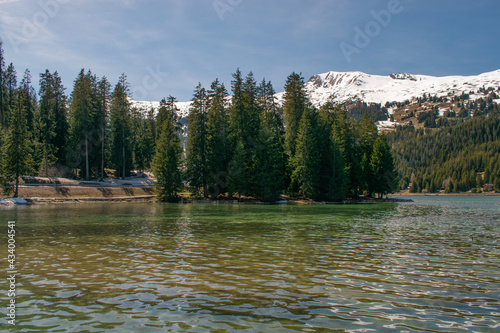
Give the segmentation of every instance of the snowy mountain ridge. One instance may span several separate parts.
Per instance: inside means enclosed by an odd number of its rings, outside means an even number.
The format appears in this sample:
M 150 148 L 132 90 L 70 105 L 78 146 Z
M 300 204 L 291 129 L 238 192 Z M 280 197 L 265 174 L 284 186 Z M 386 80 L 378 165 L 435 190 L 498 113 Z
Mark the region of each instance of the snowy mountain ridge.
M 464 93 L 468 94 L 472 91 L 477 93 L 480 88 L 488 88 L 493 87 L 497 93 L 500 86 L 500 70 L 489 72 L 474 76 L 447 76 L 439 77 L 423 75 L 417 75 L 406 73 L 397 73 L 385 76 L 368 74 L 361 72 L 339 72 L 331 71 L 326 73 L 314 75 L 306 82 L 305 87 L 313 104 L 318 107 L 324 104 L 330 100 L 336 103 L 343 103 L 353 100 L 357 100 L 368 103 L 379 103 L 383 105 L 387 102 L 401 102 L 421 97 L 426 94 L 441 96 L 456 96 Z M 141 109 L 158 108 L 159 102 L 133 101 L 133 105 Z M 179 115 L 184 118 L 188 115 L 191 102 L 180 102 L 176 105 L 180 110 Z M 284 91 L 276 94 L 278 102 L 283 102 Z M 474 100 L 485 95 L 471 94 L 469 99 Z M 495 101 L 500 104 L 500 100 Z
M 387 102 L 401 102 L 420 97 L 426 94 L 441 96 L 455 96 L 464 93 L 476 92 L 483 87 L 494 87 L 496 91 L 500 85 L 500 70 L 473 76 L 451 76 L 439 77 L 401 73 L 384 76 L 367 74 L 362 72 L 330 72 L 312 76 L 306 84 L 306 88 L 310 96 L 311 101 L 316 107 L 325 103 L 330 99 L 337 103 L 343 103 L 352 100 L 358 100 L 368 103 L 379 103 L 383 105 Z M 479 98 L 479 95 L 470 95 L 471 99 Z

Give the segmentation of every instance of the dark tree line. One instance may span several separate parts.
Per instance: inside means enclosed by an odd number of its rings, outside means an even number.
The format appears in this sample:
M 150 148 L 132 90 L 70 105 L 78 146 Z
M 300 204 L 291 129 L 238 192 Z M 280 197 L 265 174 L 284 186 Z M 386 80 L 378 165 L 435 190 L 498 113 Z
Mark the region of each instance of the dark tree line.
M 500 111 L 497 104 L 488 115 L 479 116 L 465 120 L 459 119 L 452 122 L 444 120 L 438 128 L 416 129 L 412 126 L 399 127 L 396 131 L 388 134 L 389 141 L 392 145 L 396 168 L 400 178 L 400 188 L 404 189 L 411 185 L 410 191 L 417 193 L 423 192 L 434 193 L 438 191 L 456 192 L 477 191 L 488 185 L 493 185 L 493 189 L 500 190 Z
M 336 201 L 365 194 L 371 196 L 375 194 L 383 195 L 392 192 L 395 177 L 393 161 L 386 138 L 378 134 L 373 121 L 366 115 L 357 121 L 350 118 L 348 112 L 332 104 L 327 104 L 319 109 L 313 107 L 305 90 L 304 78 L 294 72 L 287 78 L 283 105 L 278 104 L 272 84 L 264 80 L 258 84 L 251 72 L 245 77 L 237 70 L 231 83 L 231 97 L 223 83 L 215 80 L 207 90 L 200 83 L 195 89 L 187 122 L 187 134 L 180 121 L 175 98 L 171 96 L 161 101 L 158 110 L 140 110 L 132 106 L 129 85 L 124 73 L 113 88 L 106 77 L 100 77 L 83 68 L 74 80 L 72 92 L 68 95 L 58 73 L 47 70 L 39 76 L 39 92 L 34 90 L 30 73 L 26 71 L 19 85 L 13 63 L 6 67 L 0 43 L 0 107 L 1 137 L 0 173 L 2 186 L 8 191 L 13 183 L 17 185 L 21 176 L 70 177 L 82 179 L 102 179 L 106 176 L 125 177 L 133 170 L 153 170 L 157 181 L 157 194 L 162 200 L 173 201 L 178 199 L 178 193 L 187 185 L 195 195 L 209 198 L 230 197 L 253 197 L 265 201 L 275 201 L 285 194 L 317 200 Z M 182 139 L 188 137 L 184 148 Z
M 145 170 L 150 169 L 154 154 L 155 128 L 156 121 L 153 110 L 140 111 L 131 107 L 129 89 L 125 74 L 121 76 L 113 91 L 106 77 L 99 78 L 90 71 L 81 70 L 74 82 L 72 93 L 68 96 L 58 73 L 47 70 L 39 75 L 39 89 L 38 93 L 33 89 L 31 73 L 27 69 L 18 85 L 17 74 L 12 63 L 6 67 L 2 48 L 0 44 L 0 181 L 5 193 L 16 191 L 20 176 L 33 175 L 60 177 L 77 177 L 83 179 L 102 179 L 114 169 L 116 176 L 126 177 L 133 169 Z
M 369 195 L 376 194 L 383 195 L 391 192 L 395 181 L 392 156 L 385 137 L 379 135 L 373 121 L 367 115 L 358 123 L 350 119 L 347 112 L 332 104 L 327 104 L 319 109 L 313 107 L 306 93 L 304 78 L 293 72 L 286 81 L 283 105 L 278 105 L 272 85 L 264 80 L 258 85 L 251 72 L 244 79 L 239 69 L 233 75 L 230 104 L 225 87 L 216 80 L 207 92 L 200 84 L 195 91 L 188 121 L 189 134 L 187 144 L 186 179 L 194 194 L 214 198 L 221 196 L 255 197 L 265 201 L 277 201 L 283 193 L 315 200 L 336 201 L 365 194 Z

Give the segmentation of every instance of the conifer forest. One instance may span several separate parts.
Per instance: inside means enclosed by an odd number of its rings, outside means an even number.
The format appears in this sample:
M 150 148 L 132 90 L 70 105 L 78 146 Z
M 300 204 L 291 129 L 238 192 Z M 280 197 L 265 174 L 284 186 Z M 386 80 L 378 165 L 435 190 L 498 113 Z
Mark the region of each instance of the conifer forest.
M 457 192 L 480 188 L 491 182 L 496 189 L 500 189 L 500 112 L 496 105 L 474 118 L 439 119 L 431 128 L 417 129 L 413 126 L 402 126 L 386 134 L 379 133 L 375 124 L 380 116 L 380 107 L 376 117 L 358 107 L 354 113 L 339 105 L 326 103 L 320 107 L 314 107 L 308 97 L 302 75 L 293 72 L 286 80 L 283 101 L 278 104 L 272 84 L 264 79 L 258 83 L 251 72 L 245 76 L 237 69 L 228 88 L 216 78 L 208 88 L 200 84 L 194 90 L 188 118 L 180 119 L 175 97 L 169 96 L 161 100 L 158 109 L 140 109 L 133 104 L 127 77 L 124 73 L 113 86 L 106 76 L 99 77 L 88 69 L 82 69 L 75 79 L 71 88 L 65 87 L 57 71 L 47 70 L 35 78 L 28 69 L 19 76 L 13 64 L 5 61 L 0 43 L 0 182 L 6 194 L 17 196 L 17 186 L 24 176 L 59 177 L 82 179 L 101 179 L 109 177 L 128 177 L 132 170 L 151 171 L 156 179 L 156 194 L 163 201 L 177 201 L 180 193 L 188 191 L 196 198 L 253 198 L 266 202 L 277 202 L 284 195 L 318 201 L 340 201 L 350 198 L 382 196 L 410 187 L 410 192 Z M 33 80 L 38 80 L 38 92 L 33 86 Z

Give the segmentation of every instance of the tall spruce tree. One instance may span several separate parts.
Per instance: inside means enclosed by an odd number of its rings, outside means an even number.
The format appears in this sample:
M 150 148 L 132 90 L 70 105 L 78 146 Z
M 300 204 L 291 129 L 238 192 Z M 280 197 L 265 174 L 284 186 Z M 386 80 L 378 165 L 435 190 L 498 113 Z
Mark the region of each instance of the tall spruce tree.
M 299 193 L 305 197 L 316 200 L 321 198 L 321 159 L 320 152 L 315 130 L 317 123 L 316 115 L 314 111 L 304 111 L 299 124 L 294 157 L 292 160 L 292 185 L 299 190 Z
M 132 167 L 132 148 L 130 144 L 131 126 L 131 120 L 129 96 L 129 86 L 126 75 L 122 74 L 117 83 L 111 96 L 110 111 L 110 136 L 111 140 L 110 149 L 110 157 L 111 165 L 116 170 L 116 174 L 124 178 L 128 175 Z
M 4 79 L 6 91 L 5 97 L 6 97 L 5 105 L 6 105 L 5 111 L 6 125 L 8 128 L 9 124 L 11 110 L 14 108 L 14 104 L 17 102 L 14 96 L 15 92 L 17 88 L 17 73 L 12 62 L 6 69 L 4 73 Z
M 52 140 L 52 144 L 55 148 L 55 157 L 60 164 L 65 164 L 65 157 L 66 155 L 65 148 L 67 144 L 69 129 L 67 104 L 67 98 L 65 94 L 66 88 L 62 85 L 62 80 L 57 71 L 52 74 L 53 79 L 54 107 L 55 124 L 54 125 L 55 135 Z
M 252 118 L 254 109 L 256 93 L 255 82 L 251 73 L 248 75 L 245 81 L 239 69 L 233 74 L 232 87 L 232 103 L 229 113 L 229 132 L 233 150 L 231 162 L 228 171 L 228 186 L 230 191 L 242 195 L 247 195 L 249 191 L 248 187 L 249 183 L 246 178 L 248 176 L 252 155 L 256 137 L 253 133 L 255 129 L 255 124 Z M 242 178 L 246 179 L 244 182 Z
M 36 92 L 32 85 L 32 77 L 30 71 L 26 69 L 22 80 L 19 88 L 20 88 L 25 96 L 26 97 L 22 100 L 25 101 L 26 114 L 26 118 L 28 129 L 30 133 L 34 134 L 34 128 L 35 116 L 37 105 L 37 97 Z
M 358 132 L 360 144 L 360 148 L 358 158 L 361 157 L 361 161 L 360 166 L 362 173 L 361 184 L 362 182 L 361 190 L 366 190 L 368 198 L 372 196 L 374 186 L 377 186 L 376 181 L 376 177 L 374 177 L 370 162 L 370 158 L 372 154 L 373 150 L 373 146 L 378 137 L 378 130 L 376 126 L 374 121 L 365 113 L 362 118 L 358 125 Z
M 238 142 L 243 140 L 243 130 L 245 126 L 245 107 L 243 95 L 243 78 L 239 69 L 239 67 L 233 75 L 233 80 L 231 81 L 232 95 L 232 101 L 229 113 L 229 128 L 231 140 L 234 148 Z
M 179 121 L 179 116 L 178 114 L 179 110 L 177 106 L 177 99 L 170 95 L 167 99 L 163 98 L 160 102 L 156 118 L 156 137 L 158 140 L 160 136 L 163 129 L 163 125 L 166 121 L 174 123 L 174 128 L 177 133 L 182 133 L 182 127 Z
M 229 178 L 235 180 L 236 176 L 230 173 L 237 172 L 239 177 L 241 171 L 245 176 L 245 182 L 239 182 L 240 185 L 245 184 L 246 189 L 238 185 L 238 194 L 245 195 L 251 194 L 257 185 L 253 182 L 251 177 L 253 165 L 256 157 L 265 147 L 259 144 L 258 138 L 260 127 L 260 115 L 262 109 L 257 101 L 258 89 L 253 74 L 251 71 L 243 81 L 239 70 L 233 75 L 234 79 L 232 83 L 233 89 L 233 103 L 230 113 L 230 131 L 232 135 L 232 139 L 236 141 L 236 145 L 242 144 L 243 150 L 238 152 L 238 154 L 244 154 L 245 158 L 240 158 L 241 156 L 232 159 L 231 166 L 229 170 Z M 237 153 L 235 148 L 233 155 Z M 241 165 L 234 165 L 237 163 Z
M 11 105 L 11 113 L 10 126 L 5 137 L 4 143 L 2 147 L 2 158 L 1 173 L 5 178 L 1 180 L 3 184 L 15 181 L 14 193 L 14 197 L 18 197 L 19 179 L 22 175 L 30 173 L 33 165 L 31 143 L 31 134 L 28 130 L 26 114 L 26 102 L 24 99 L 28 97 L 19 89 L 14 91 L 12 97 L 14 101 Z M 4 187 L 4 189 L 10 189 L 10 187 Z
M 151 165 L 155 151 L 155 142 L 154 138 L 155 134 L 154 115 L 154 110 L 150 109 L 148 112 L 144 112 L 141 114 L 141 118 L 138 139 L 136 150 L 136 168 L 142 171 L 151 169 Z M 142 172 L 142 176 L 144 176 L 144 172 Z
M 189 134 L 187 143 L 186 176 L 188 182 L 193 192 L 197 194 L 201 188 L 204 197 L 208 197 L 208 176 L 207 153 L 207 116 L 209 105 L 209 100 L 205 88 L 199 83 L 195 90 L 188 118 L 188 124 Z
M 287 79 L 285 85 L 285 90 L 283 106 L 285 124 L 287 128 L 285 139 L 286 149 L 287 154 L 292 158 L 295 154 L 296 142 L 299 131 L 299 127 L 303 114 L 309 105 L 307 93 L 306 94 L 304 79 L 301 75 L 294 72 Z
M 285 171 L 286 161 L 284 149 L 284 127 L 280 111 L 275 98 L 275 93 L 271 83 L 266 83 L 264 79 L 260 85 L 258 91 L 258 102 L 262 111 L 260 129 L 257 139 L 257 147 L 260 147 L 255 156 L 251 174 L 252 188 L 252 193 L 258 198 L 267 202 L 277 201 L 285 188 Z
M 176 127 L 177 123 L 176 119 L 168 118 L 161 123 L 162 128 L 160 132 L 160 136 L 157 141 L 156 146 L 156 152 L 153 161 L 153 171 L 157 180 L 156 187 L 156 193 L 158 198 L 163 201 L 178 201 L 178 193 L 182 185 L 182 176 L 180 168 L 182 161 L 182 148 Z
M 371 175 L 374 179 L 373 193 L 378 193 L 380 198 L 387 194 L 392 193 L 395 187 L 395 175 L 393 157 L 385 136 L 379 136 L 376 140 L 373 146 L 373 151 L 370 160 L 370 166 L 373 174 Z
M 5 103 L 6 99 L 5 98 L 6 90 L 4 77 L 5 65 L 4 53 L 3 48 L 2 42 L 0 39 L 0 130 L 2 129 L 6 129 L 7 127 L 6 118 L 5 120 L 6 112 L 6 107 Z
M 99 81 L 97 85 L 97 102 L 96 115 L 94 119 L 95 128 L 98 128 L 100 133 L 100 148 L 97 153 L 100 153 L 100 179 L 103 180 L 105 171 L 104 172 L 105 162 L 106 142 L 108 129 L 109 109 L 110 100 L 111 96 L 111 85 L 105 75 Z
M 363 185 L 363 180 L 361 168 L 360 148 L 360 144 L 357 138 L 357 132 L 355 129 L 353 124 L 349 121 L 346 110 L 342 110 L 338 109 L 335 113 L 332 135 L 335 144 L 338 148 L 342 156 L 345 166 L 344 172 L 345 172 L 350 197 L 359 197 L 359 192 Z
M 243 100 L 243 125 L 241 129 L 243 144 L 252 158 L 256 152 L 260 148 L 255 146 L 255 142 L 258 136 L 260 125 L 260 117 L 262 110 L 258 102 L 258 88 L 252 72 L 250 72 L 245 79 L 243 85 L 243 92 L 242 96 Z
M 39 91 L 40 100 L 36 118 L 37 126 L 37 141 L 38 155 L 41 159 L 40 170 L 44 172 L 45 177 L 49 177 L 49 166 L 53 165 L 57 160 L 55 156 L 57 149 L 53 142 L 56 135 L 56 116 L 55 112 L 56 104 L 56 95 L 54 89 L 55 84 L 53 74 L 47 69 L 44 73 L 40 74 Z
M 95 130 L 94 118 L 95 118 L 96 107 L 95 79 L 90 70 L 87 72 L 82 68 L 74 83 L 73 91 L 71 96 L 70 113 L 70 132 L 72 148 L 70 153 L 75 154 L 75 159 L 71 159 L 77 164 L 72 165 L 80 170 L 80 176 L 88 180 L 91 174 L 90 167 L 91 167 L 90 152 L 94 150 L 93 145 L 94 141 L 89 139 Z
M 230 195 L 238 194 L 239 199 L 241 199 L 241 196 L 247 194 L 248 186 L 248 182 L 246 166 L 246 154 L 244 146 L 241 140 L 239 140 L 236 145 L 233 155 L 232 159 L 229 165 L 228 178 L 228 190 Z
M 345 166 L 343 158 L 339 148 L 332 135 L 332 129 L 335 117 L 335 113 L 338 109 L 331 103 L 327 103 L 319 110 L 318 117 L 318 124 L 316 132 L 321 157 L 320 172 L 320 184 L 321 200 L 338 201 L 344 200 L 347 193 L 347 182 L 344 170 Z
M 209 92 L 208 90 L 209 106 L 207 117 L 207 129 L 206 148 L 207 170 L 208 179 L 207 183 L 208 193 L 210 197 L 215 198 L 228 191 L 227 182 L 229 163 L 232 157 L 233 147 L 229 136 L 228 105 L 227 101 L 228 93 L 224 85 L 217 79 L 212 83 Z

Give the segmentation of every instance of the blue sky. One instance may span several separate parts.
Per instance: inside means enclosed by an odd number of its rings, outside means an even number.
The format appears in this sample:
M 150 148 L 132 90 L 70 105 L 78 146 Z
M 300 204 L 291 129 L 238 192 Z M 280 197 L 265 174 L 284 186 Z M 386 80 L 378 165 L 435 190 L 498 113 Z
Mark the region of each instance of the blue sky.
M 500 69 L 500 2 L 496 0 L 358 0 L 156 0 L 0 0 L 0 33 L 7 62 L 14 62 L 19 78 L 28 67 L 36 80 L 46 68 L 59 71 L 68 94 L 72 91 L 73 82 L 81 68 L 90 69 L 98 76 L 106 76 L 114 85 L 122 72 L 127 75 L 135 99 L 156 101 L 171 94 L 181 101 L 189 100 L 198 81 L 207 87 L 217 77 L 230 88 L 231 74 L 239 67 L 244 74 L 252 71 L 259 82 L 264 77 L 273 83 L 276 91 L 282 91 L 287 76 L 294 71 L 302 73 L 306 80 L 312 75 L 329 71 L 362 71 L 372 74 L 386 75 L 396 72 L 433 75 L 472 75 Z

